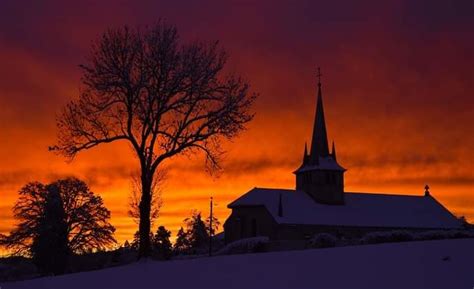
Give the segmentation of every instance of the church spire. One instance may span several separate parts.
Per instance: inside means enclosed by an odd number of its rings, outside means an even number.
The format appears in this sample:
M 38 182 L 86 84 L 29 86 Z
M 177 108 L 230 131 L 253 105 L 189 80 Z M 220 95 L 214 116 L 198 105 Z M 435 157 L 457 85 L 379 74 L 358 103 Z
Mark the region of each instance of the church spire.
M 313 130 L 312 140 L 311 147 L 310 158 L 313 163 L 319 163 L 319 157 L 324 157 L 329 155 L 329 150 L 328 145 L 327 134 L 324 115 L 321 86 L 321 75 L 319 66 L 317 75 L 318 79 L 318 92 L 317 101 L 316 112 Z
M 336 161 L 337 160 L 336 153 L 335 143 L 333 140 L 332 145 L 332 150 L 331 154 L 332 158 Z

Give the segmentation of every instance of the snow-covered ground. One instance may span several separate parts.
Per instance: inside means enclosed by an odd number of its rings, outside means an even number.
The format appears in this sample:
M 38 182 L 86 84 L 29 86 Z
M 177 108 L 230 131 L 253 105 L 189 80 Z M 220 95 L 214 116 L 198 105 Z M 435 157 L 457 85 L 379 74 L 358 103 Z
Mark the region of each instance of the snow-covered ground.
M 152 261 L 141 262 L 125 266 L 96 271 L 73 274 L 56 277 L 41 278 L 27 281 L 0 284 L 1 289 L 26 288 L 199 288 L 470 288 L 474 288 L 474 239 L 458 239 L 454 240 L 424 241 L 309 250 L 225 256 L 164 262 Z

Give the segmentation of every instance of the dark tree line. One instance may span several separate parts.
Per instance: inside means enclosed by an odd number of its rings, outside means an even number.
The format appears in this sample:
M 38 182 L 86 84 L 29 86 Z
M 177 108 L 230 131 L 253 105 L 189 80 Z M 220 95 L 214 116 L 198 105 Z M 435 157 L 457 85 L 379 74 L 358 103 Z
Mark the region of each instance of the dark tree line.
M 166 260 L 171 258 L 172 255 L 193 254 L 200 254 L 207 253 L 209 248 L 209 241 L 212 231 L 212 237 L 217 230 L 220 224 L 219 220 L 213 216 L 212 229 L 210 227 L 210 221 L 209 217 L 203 221 L 200 211 L 193 211 L 192 215 L 184 220 L 185 228 L 181 227 L 176 236 L 175 244 L 172 244 L 170 240 L 172 233 L 163 226 L 159 226 L 155 234 L 150 234 L 153 256 Z M 137 231 L 134 235 L 134 240 L 130 243 L 126 241 L 123 247 L 127 249 L 135 250 L 139 250 L 139 232 Z
M 209 248 L 209 240 L 214 234 L 220 224 L 217 218 L 213 216 L 212 227 L 210 229 L 210 219 L 209 217 L 205 220 L 202 219 L 200 212 L 194 211 L 191 217 L 187 218 L 184 221 L 186 226 L 186 230 L 181 227 L 177 234 L 176 240 L 174 246 L 174 250 L 176 254 L 188 254 L 205 253 Z
M 167 230 L 164 226 L 159 226 L 155 235 L 154 234 L 153 242 L 153 246 L 157 253 L 160 258 L 167 260 L 171 258 L 172 254 L 172 245 L 170 240 L 171 234 L 171 232 Z
M 155 234 L 150 233 L 149 237 L 151 241 L 152 251 L 152 255 L 157 258 L 167 260 L 171 258 L 172 254 L 172 244 L 170 240 L 171 232 L 163 226 L 159 226 Z M 138 231 L 134 234 L 134 238 L 131 244 L 127 241 L 124 244 L 124 248 L 133 250 L 138 251 L 139 247 L 139 243 L 140 235 Z
M 107 143 L 118 141 L 128 142 L 135 153 L 139 163 L 140 173 L 139 230 L 140 234 L 139 249 L 139 256 L 149 256 L 151 252 L 150 234 L 152 206 L 152 188 L 155 174 L 165 160 L 179 154 L 194 154 L 199 151 L 205 153 L 207 166 L 211 171 L 219 168 L 219 161 L 222 153 L 221 138 L 231 139 L 237 135 L 254 116 L 249 112 L 256 95 L 249 92 L 249 84 L 236 75 L 224 75 L 223 70 L 228 56 L 217 42 L 208 43 L 194 42 L 186 44 L 180 41 L 176 28 L 160 21 L 156 25 L 141 29 L 131 29 L 127 27 L 107 30 L 92 46 L 87 63 L 82 65 L 82 92 L 77 99 L 67 104 L 57 120 L 58 136 L 57 144 L 50 148 L 71 159 L 82 151 Z
M 42 273 L 61 273 L 66 267 L 68 255 L 84 253 L 93 250 L 103 250 L 108 248 L 116 242 L 113 236 L 115 229 L 109 222 L 110 216 L 110 211 L 106 209 L 100 196 L 96 196 L 83 181 L 73 178 L 67 178 L 47 185 L 37 182 L 28 183 L 19 192 L 19 198 L 13 208 L 14 217 L 19 224 L 8 235 L 0 237 L 0 244 L 18 255 L 31 256 Z

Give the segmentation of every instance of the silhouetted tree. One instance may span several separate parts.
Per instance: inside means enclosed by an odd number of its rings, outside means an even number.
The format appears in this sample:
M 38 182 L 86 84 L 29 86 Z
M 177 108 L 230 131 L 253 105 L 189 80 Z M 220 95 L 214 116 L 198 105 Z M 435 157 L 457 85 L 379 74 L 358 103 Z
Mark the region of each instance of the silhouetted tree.
M 457 219 L 459 220 L 461 224 L 464 229 L 469 229 L 474 228 L 474 225 L 468 222 L 467 218 L 465 216 L 461 216 Z
M 179 154 L 193 154 L 198 151 L 204 152 L 208 169 L 212 171 L 218 168 L 220 156 L 223 152 L 220 145 L 222 137 L 230 139 L 237 135 L 253 117 L 249 111 L 256 95 L 249 93 L 249 85 L 239 77 L 231 75 L 222 76 L 227 57 L 217 42 L 206 44 L 199 42 L 184 44 L 180 42 L 176 28 L 161 22 L 151 27 L 143 29 L 130 29 L 126 27 L 108 30 L 92 46 L 88 63 L 80 66 L 83 70 L 82 83 L 83 90 L 78 99 L 71 102 L 66 106 L 57 120 L 58 136 L 57 144 L 50 148 L 72 159 L 80 152 L 102 144 L 122 140 L 130 144 L 137 156 L 140 167 L 141 195 L 140 204 L 140 245 L 139 256 L 148 256 L 151 252 L 149 234 L 150 230 L 151 190 L 154 175 L 160 165 L 167 159 Z
M 44 274 L 50 274 L 48 273 L 59 274 L 64 273 L 66 266 L 69 253 L 66 217 L 62 203 L 61 196 L 54 186 L 49 188 L 46 196 L 45 201 L 42 205 L 43 214 L 39 218 L 38 226 L 31 246 L 31 253 L 34 264 L 38 267 L 39 271 Z
M 138 250 L 139 246 L 139 242 L 140 236 L 139 231 L 136 231 L 130 247 L 134 250 Z
M 20 254 L 27 255 L 32 253 L 31 248 L 34 237 L 42 230 L 42 221 L 46 218 L 45 205 L 51 192 L 57 191 L 64 211 L 64 219 L 56 222 L 65 222 L 67 225 L 66 235 L 68 242 L 68 251 L 76 253 L 84 253 L 94 250 L 102 250 L 109 247 L 115 243 L 113 235 L 115 228 L 109 223 L 110 215 L 110 211 L 106 209 L 100 196 L 95 196 L 84 182 L 75 178 L 66 178 L 68 179 L 59 180 L 49 185 L 44 185 L 38 182 L 29 183 L 20 190 L 19 194 L 20 196 L 13 209 L 14 216 L 19 222 L 15 229 L 12 230 L 9 235 L 4 237 L 0 243 L 10 250 L 13 250 L 15 254 Z
M 194 211 L 191 217 L 184 219 L 187 226 L 188 232 L 188 238 L 191 250 L 195 253 L 206 248 L 209 243 L 209 238 L 208 231 L 204 222 L 201 217 L 201 212 Z
M 208 236 L 214 236 L 216 232 L 217 231 L 218 231 L 220 224 L 220 222 L 217 217 L 213 216 L 212 219 L 212 228 L 210 228 L 210 217 L 211 216 L 207 217 L 205 223 L 206 229 Z
M 153 239 L 153 246 L 157 252 L 160 257 L 167 260 L 171 257 L 172 249 L 172 245 L 170 241 L 171 232 L 167 230 L 164 226 L 159 226 L 155 235 Z
M 155 173 L 151 188 L 150 221 L 150 226 L 153 226 L 154 221 L 158 218 L 162 203 L 161 195 L 162 191 L 162 185 L 164 182 L 166 174 L 164 170 L 160 170 Z M 133 176 L 132 181 L 132 189 L 129 201 L 129 206 L 128 215 L 133 219 L 136 224 L 139 224 L 140 220 L 140 207 L 139 209 L 141 190 L 141 184 L 140 177 Z
M 130 249 L 131 247 L 131 246 L 128 240 L 126 240 L 123 245 L 123 248 L 126 249 Z
M 137 251 L 139 250 L 140 238 L 140 233 L 141 232 L 137 231 L 134 233 L 134 237 L 132 242 L 130 246 L 132 247 L 130 248 Z M 149 237 L 151 241 L 153 238 L 153 233 L 150 232 Z
M 190 248 L 190 244 L 188 234 L 188 232 L 187 232 L 181 227 L 177 234 L 177 237 L 175 243 L 173 247 L 175 253 L 177 254 L 181 254 L 186 253 L 188 252 Z

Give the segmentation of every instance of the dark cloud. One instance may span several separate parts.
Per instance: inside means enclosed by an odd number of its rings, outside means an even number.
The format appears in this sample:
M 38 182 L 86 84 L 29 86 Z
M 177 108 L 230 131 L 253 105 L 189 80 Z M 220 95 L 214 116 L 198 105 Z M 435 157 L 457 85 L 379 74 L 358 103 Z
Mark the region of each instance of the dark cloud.
M 292 166 L 294 163 L 296 167 L 295 159 L 289 159 L 267 156 L 256 156 L 253 155 L 249 156 L 241 156 L 237 159 L 234 155 L 232 158 L 225 158 L 221 164 L 222 169 L 217 176 L 229 176 L 252 175 L 263 173 L 268 170 L 272 170 L 276 168 L 286 168 L 290 170 L 297 168 Z M 202 161 L 198 158 L 193 158 L 192 160 L 187 162 L 181 161 L 170 164 L 167 168 L 171 173 L 197 173 L 205 171 L 204 161 Z
M 448 163 L 449 164 L 455 163 L 462 160 L 454 160 L 446 155 L 425 154 L 421 149 L 419 152 L 411 152 L 401 153 L 399 152 L 393 153 L 389 151 L 385 152 L 379 152 L 372 154 L 353 154 L 341 155 L 341 159 L 343 159 L 346 165 L 352 169 L 369 168 L 376 168 L 399 167 L 412 166 L 417 167 L 436 166 Z
M 437 1 L 424 0 L 420 1 L 405 1 L 402 16 L 403 21 L 408 25 L 415 28 L 427 31 L 440 30 L 467 30 L 474 25 L 474 19 L 473 15 L 474 11 L 474 2 L 470 0 L 448 1 Z
M 109 186 L 117 182 L 117 180 L 131 180 L 133 172 L 131 168 L 125 165 L 108 165 L 104 166 L 90 166 L 82 169 L 76 173 L 64 171 L 58 172 L 33 169 L 13 169 L 0 172 L 0 187 L 10 187 L 18 186 L 18 190 L 23 185 L 30 181 L 51 182 L 60 179 L 70 177 L 76 177 L 84 180 L 92 187 L 101 187 L 101 188 Z
M 378 178 L 372 178 L 369 180 L 351 180 L 351 185 L 368 185 L 372 186 L 376 185 L 391 186 L 395 185 L 400 186 L 410 186 L 417 185 L 421 187 L 425 184 L 430 184 L 448 186 L 474 186 L 474 177 L 470 175 L 455 175 L 447 177 L 443 176 L 438 176 L 435 174 L 427 176 L 421 176 L 411 177 L 407 175 L 399 175 L 390 177 L 386 176 L 382 176 Z
M 84 179 L 88 182 L 90 186 L 103 188 L 112 185 L 118 181 L 127 180 L 130 182 L 130 187 L 132 182 L 132 178 L 136 169 L 130 167 L 125 165 L 115 165 L 111 165 L 103 166 L 94 166 L 86 168 L 82 172 Z
M 268 170 L 272 170 L 276 168 L 280 168 L 297 169 L 290 166 L 294 163 L 294 159 L 288 159 L 276 157 L 266 156 L 262 156 L 249 159 L 243 158 L 230 160 L 225 163 L 225 174 L 234 175 L 245 174 L 249 175 L 263 173 Z
M 11 187 L 18 184 L 18 180 L 26 176 L 31 175 L 33 171 L 31 170 L 25 169 L 21 169 L 19 170 L 15 170 L 3 172 L 0 173 L 0 187 Z

